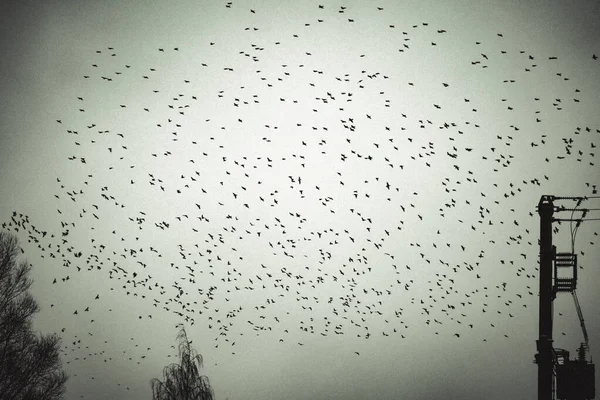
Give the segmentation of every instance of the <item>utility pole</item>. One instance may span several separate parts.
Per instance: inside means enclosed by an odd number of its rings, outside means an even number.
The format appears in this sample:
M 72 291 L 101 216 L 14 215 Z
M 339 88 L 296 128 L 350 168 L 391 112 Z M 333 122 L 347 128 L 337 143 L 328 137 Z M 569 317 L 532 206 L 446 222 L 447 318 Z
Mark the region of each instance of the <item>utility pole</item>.
M 552 242 L 552 222 L 554 210 L 553 200 L 553 196 L 544 195 L 540 199 L 538 206 L 538 213 L 540 217 L 540 237 L 539 294 L 539 338 L 536 343 L 538 352 L 536 359 L 538 366 L 538 400 L 553 400 L 553 375 L 554 371 L 553 336 L 552 329 L 553 325 L 552 316 L 553 286 L 552 279 L 552 264 L 554 256 L 554 252 Z
M 587 197 L 560 197 L 549 195 L 543 195 L 538 204 L 538 213 L 540 217 L 539 262 L 539 337 L 536 343 L 538 352 L 535 356 L 535 361 L 538 365 L 538 400 L 554 400 L 556 394 L 557 398 L 561 400 L 589 400 L 595 398 L 595 367 L 592 361 L 586 361 L 586 352 L 589 352 L 589 341 L 583 317 L 576 293 L 577 279 L 577 255 L 574 249 L 575 234 L 580 223 L 586 220 L 585 214 L 596 209 L 578 209 L 581 202 L 588 199 Z M 569 359 L 569 352 L 563 349 L 553 349 L 553 302 L 559 292 L 571 292 L 574 300 L 584 339 L 578 351 L 578 358 L 574 360 Z M 561 221 L 578 222 L 574 230 L 571 226 L 571 252 L 557 252 L 552 240 L 553 230 L 552 223 Z M 554 213 L 562 211 L 583 212 L 582 217 L 578 218 L 553 218 Z M 554 200 L 577 200 L 576 208 L 554 207 Z M 564 276 L 565 270 L 570 270 L 571 276 Z M 557 385 L 555 394 L 555 381 Z M 554 377 L 556 371 L 556 381 Z

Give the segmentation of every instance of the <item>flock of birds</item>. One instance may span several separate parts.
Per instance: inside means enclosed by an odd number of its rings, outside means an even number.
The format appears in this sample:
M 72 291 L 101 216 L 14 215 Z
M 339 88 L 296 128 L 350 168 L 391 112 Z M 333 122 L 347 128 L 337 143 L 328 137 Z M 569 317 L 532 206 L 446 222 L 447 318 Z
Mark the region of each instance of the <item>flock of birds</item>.
M 212 92 L 195 85 L 197 76 L 174 77 L 173 70 L 129 59 L 113 46 L 93 50 L 88 69 L 81 77 L 83 90 L 72 102 L 73 114 L 55 118 L 56 135 L 67 135 L 71 144 L 64 148 L 66 163 L 56 180 L 57 192 L 43 203 L 57 203 L 58 228 L 41 228 L 17 210 L 1 227 L 16 233 L 52 265 L 61 263 L 49 285 L 64 294 L 84 279 L 96 281 L 97 291 L 66 311 L 50 305 L 53 311 L 70 314 L 74 325 L 61 327 L 67 364 L 97 358 L 112 362 L 110 341 L 95 352 L 86 344 L 94 334 L 104 299 L 120 294 L 141 310 L 134 319 L 159 323 L 167 312 L 194 330 L 200 326 L 214 333 L 215 347 L 242 345 L 244 333 L 268 336 L 277 342 L 304 344 L 308 335 L 405 338 L 430 329 L 436 334 L 467 337 L 509 336 L 511 318 L 532 310 L 537 301 L 537 215 L 534 204 L 553 178 L 549 171 L 573 167 L 597 171 L 595 155 L 599 129 L 582 122 L 570 132 L 558 132 L 546 123 L 581 106 L 586 90 L 559 70 L 557 57 L 512 48 L 501 33 L 471 43 L 473 59 L 462 67 L 465 74 L 510 86 L 502 95 L 487 94 L 495 103 L 483 103 L 477 92 L 460 94 L 460 82 L 424 76 L 404 81 L 395 71 L 372 71 L 357 66 L 372 54 L 355 54 L 356 66 L 319 63 L 319 48 L 298 49 L 297 40 L 331 21 L 360 24 L 360 17 L 345 18 L 346 7 L 333 10 L 319 4 L 314 21 L 306 21 L 292 36 L 239 51 L 237 64 L 223 65 L 216 56 L 220 43 L 206 42 L 206 56 L 197 66 L 198 74 L 211 74 L 229 83 L 243 80 L 243 86 L 230 85 Z M 422 22 L 406 28 L 389 23 L 391 57 L 404 60 L 443 48 L 451 31 Z M 558 98 L 542 93 L 528 100 L 519 99 L 520 81 L 542 69 L 550 71 L 547 84 L 559 86 L 565 95 Z M 153 60 L 187 54 L 185 45 L 156 48 Z M 122 90 L 125 84 L 140 97 L 137 101 L 98 93 Z M 152 350 L 132 336 L 139 351 L 128 358 L 140 364 Z M 260 26 L 248 26 L 238 39 L 259 42 Z M 407 101 L 417 97 L 431 104 L 416 109 L 398 98 L 400 91 Z M 582 182 L 581 193 L 597 194 L 596 182 Z M 90 328 L 87 336 L 73 334 L 74 326 Z M 500 125 L 486 118 L 494 110 L 502 119 Z M 513 69 L 497 67 L 510 57 Z M 596 55 L 590 54 L 589 63 L 600 69 Z M 281 63 L 261 61 L 263 52 Z M 419 93 L 429 87 L 439 98 Z M 527 162 L 534 162 L 538 169 L 523 169 Z

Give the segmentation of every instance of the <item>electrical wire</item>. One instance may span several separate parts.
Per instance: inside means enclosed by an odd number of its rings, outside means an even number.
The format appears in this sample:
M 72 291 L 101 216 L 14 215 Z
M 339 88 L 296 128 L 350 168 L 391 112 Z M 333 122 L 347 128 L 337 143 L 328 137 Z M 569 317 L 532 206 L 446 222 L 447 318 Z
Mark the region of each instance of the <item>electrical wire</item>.
M 579 219 L 574 229 L 573 228 L 573 220 L 570 221 L 571 243 L 571 253 L 575 254 L 575 240 L 578 229 L 581 223 Z M 571 218 L 573 218 L 575 210 L 580 206 L 583 201 L 583 199 L 579 199 L 576 205 L 571 213 Z M 582 217 L 582 219 L 585 215 L 585 211 Z
M 563 218 L 553 218 L 552 221 L 564 222 L 575 221 L 596 221 L 600 220 L 600 218 L 584 218 L 586 219 L 580 218 L 575 219 Z
M 557 207 L 557 212 L 564 211 L 576 211 L 580 212 L 595 211 L 599 211 L 600 209 L 600 208 L 589 208 L 581 209 L 571 208 L 567 208 L 560 206 L 561 207 Z

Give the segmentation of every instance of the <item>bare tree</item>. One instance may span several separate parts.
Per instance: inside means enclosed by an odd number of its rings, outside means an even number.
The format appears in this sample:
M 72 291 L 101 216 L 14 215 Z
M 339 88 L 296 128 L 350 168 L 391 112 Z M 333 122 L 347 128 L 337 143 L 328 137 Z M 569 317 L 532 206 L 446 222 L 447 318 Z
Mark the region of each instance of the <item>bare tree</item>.
M 165 367 L 163 371 L 164 382 L 154 377 L 150 382 L 153 394 L 153 400 L 214 400 L 214 392 L 210 385 L 208 377 L 200 375 L 199 371 L 202 366 L 202 356 L 192 349 L 184 328 L 183 327 L 177 337 L 180 342 L 178 347 L 180 363 L 174 363 Z
M 39 311 L 38 304 L 28 291 L 32 283 L 29 274 L 31 267 L 26 261 L 17 261 L 20 248 L 16 237 L 0 230 L 0 395 L 2 399 L 26 400 L 55 400 L 62 399 L 66 390 L 65 386 L 68 376 L 61 369 L 61 362 L 59 354 L 60 339 L 57 335 L 37 336 L 32 331 L 32 316 Z

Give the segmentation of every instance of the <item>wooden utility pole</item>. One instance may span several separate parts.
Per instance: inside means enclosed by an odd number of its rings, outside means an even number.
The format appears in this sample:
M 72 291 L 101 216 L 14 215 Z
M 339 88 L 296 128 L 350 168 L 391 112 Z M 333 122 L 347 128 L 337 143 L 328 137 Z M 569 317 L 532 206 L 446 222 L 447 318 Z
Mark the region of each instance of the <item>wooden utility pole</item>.
M 552 222 L 554 210 L 553 200 L 553 196 L 544 195 L 540 199 L 538 206 L 538 213 L 540 217 L 540 241 L 539 245 L 540 251 L 539 282 L 539 338 L 537 341 L 537 350 L 536 361 L 538 365 L 538 400 L 553 400 L 553 378 L 554 368 L 553 339 L 552 303 L 553 299 L 552 264 L 554 253 L 552 242 Z

